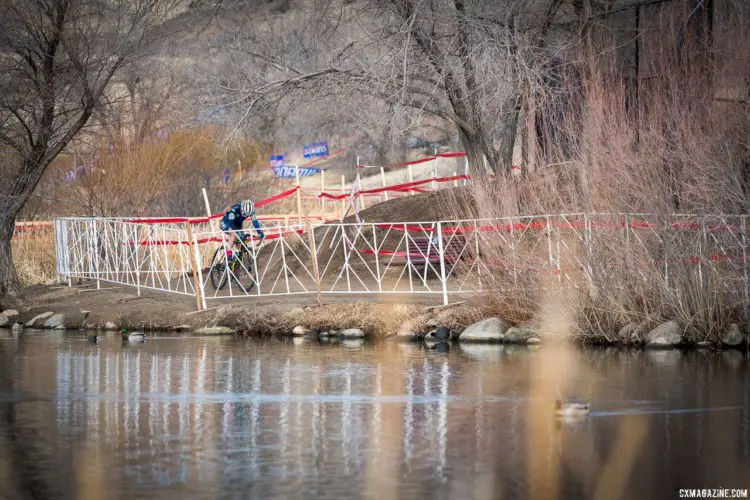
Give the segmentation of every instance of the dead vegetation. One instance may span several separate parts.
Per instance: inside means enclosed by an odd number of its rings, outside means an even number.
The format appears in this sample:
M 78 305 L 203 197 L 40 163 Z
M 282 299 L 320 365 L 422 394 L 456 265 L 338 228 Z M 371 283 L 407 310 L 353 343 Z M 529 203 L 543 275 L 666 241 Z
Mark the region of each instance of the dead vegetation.
M 13 259 L 18 276 L 23 286 L 47 283 L 56 279 L 57 275 L 54 236 L 51 229 L 37 230 L 28 228 L 12 240 Z
M 516 300 L 471 297 L 458 305 L 430 311 L 422 304 L 383 302 L 330 302 L 321 306 L 290 309 L 279 307 L 260 307 L 224 306 L 200 318 L 200 322 L 221 326 L 228 326 L 248 335 L 289 335 L 294 328 L 299 325 L 317 332 L 358 328 L 374 338 L 386 338 L 395 335 L 403 324 L 408 324 L 411 330 L 418 333 L 426 333 L 434 328 L 427 325 L 429 319 L 435 319 L 439 324 L 459 333 L 471 324 L 489 316 L 498 315 L 511 324 L 517 324 L 531 319 L 525 311 L 529 308 Z
M 540 108 L 556 112 L 544 119 L 549 132 L 544 143 L 547 161 L 558 160 L 556 166 L 525 168 L 521 176 L 487 179 L 471 183 L 480 216 L 493 218 L 537 214 L 584 213 L 617 223 L 617 229 L 595 228 L 588 245 L 579 244 L 575 237 L 561 241 L 568 255 L 591 269 L 569 280 L 576 291 L 570 298 L 579 334 L 589 339 L 618 340 L 618 331 L 627 326 L 642 333 L 662 320 L 677 319 L 690 341 L 717 341 L 730 322 L 747 323 L 746 241 L 748 202 L 748 133 L 750 114 L 737 75 L 747 74 L 750 37 L 742 25 L 722 25 L 722 38 L 709 38 L 698 32 L 681 33 L 682 27 L 667 16 L 658 20 L 663 40 L 685 39 L 677 52 L 671 42 L 654 41 L 649 47 L 648 73 L 635 85 L 622 62 L 613 54 L 590 54 L 580 48 L 579 64 L 573 64 L 560 72 L 561 89 Z M 527 315 L 536 314 L 543 295 L 530 273 L 514 284 L 508 272 L 493 272 L 496 295 L 529 296 Z M 508 257 L 507 241 L 490 232 L 482 238 L 482 252 L 489 257 Z M 634 219 L 649 229 L 621 230 L 620 225 L 635 222 L 622 214 L 649 214 Z M 674 229 L 686 221 L 690 228 Z M 526 250 L 520 259 L 534 257 Z M 672 214 L 692 214 L 682 218 Z

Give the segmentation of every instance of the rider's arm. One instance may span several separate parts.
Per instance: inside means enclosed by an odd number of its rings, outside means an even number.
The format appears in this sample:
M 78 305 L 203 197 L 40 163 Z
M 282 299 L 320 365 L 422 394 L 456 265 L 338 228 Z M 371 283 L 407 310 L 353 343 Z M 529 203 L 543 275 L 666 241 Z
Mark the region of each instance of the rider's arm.
M 253 213 L 252 217 L 252 221 L 253 225 L 257 232 L 259 238 L 261 239 L 265 238 L 259 222 L 257 218 L 256 214 Z

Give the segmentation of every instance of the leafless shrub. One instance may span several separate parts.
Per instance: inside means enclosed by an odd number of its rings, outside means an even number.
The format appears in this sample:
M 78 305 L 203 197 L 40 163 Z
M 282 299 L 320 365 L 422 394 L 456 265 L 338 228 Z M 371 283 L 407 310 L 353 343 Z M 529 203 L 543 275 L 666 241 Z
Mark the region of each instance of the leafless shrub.
M 747 135 L 750 119 L 744 95 L 734 102 L 716 98 L 736 91 L 738 73 L 747 74 L 750 39 L 743 27 L 735 25 L 721 41 L 706 39 L 688 31 L 679 52 L 668 42 L 650 51 L 648 64 L 655 69 L 635 87 L 622 71 L 618 60 L 610 54 L 590 56 L 581 48 L 580 65 L 571 64 L 560 77 L 566 86 L 567 101 L 556 103 L 564 109 L 546 150 L 566 163 L 539 169 L 515 178 L 500 177 L 473 185 L 480 213 L 485 217 L 520 216 L 549 213 L 586 212 L 602 221 L 617 222 L 618 230 L 594 229 L 591 241 L 582 243 L 569 233 L 562 241 L 570 257 L 582 263 L 584 272 L 572 280 L 583 292 L 576 303 L 580 328 L 615 341 L 618 329 L 631 322 L 650 323 L 666 319 L 678 319 L 692 340 L 715 340 L 727 322 L 740 320 L 747 306 L 739 286 L 726 286 L 727 282 L 741 283 L 742 266 L 731 261 L 713 265 L 710 261 L 723 251 L 742 253 L 742 225 L 739 218 L 723 220 L 725 237 L 705 229 L 705 214 L 747 214 Z M 512 249 L 502 235 L 488 232 L 481 249 L 484 258 L 504 260 Z M 544 261 L 530 245 L 516 239 L 516 263 Z M 624 230 L 618 225 L 628 223 L 625 213 L 651 213 L 643 218 L 649 229 Z M 497 289 L 516 285 L 507 271 L 496 271 Z M 678 28 L 665 27 L 664 40 L 678 40 Z M 733 58 L 727 59 L 724 45 L 720 53 L 718 43 L 731 43 Z M 691 230 L 674 229 L 673 222 L 694 224 Z M 683 219 L 671 217 L 673 213 L 694 214 Z M 527 293 L 529 284 L 518 284 Z

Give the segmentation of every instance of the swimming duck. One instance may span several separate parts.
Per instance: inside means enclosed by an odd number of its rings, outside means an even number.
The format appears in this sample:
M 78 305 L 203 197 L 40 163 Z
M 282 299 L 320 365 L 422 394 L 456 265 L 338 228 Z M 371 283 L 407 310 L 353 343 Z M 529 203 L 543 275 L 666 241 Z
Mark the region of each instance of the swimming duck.
M 439 327 L 433 334 L 434 337 L 443 341 L 449 339 L 451 334 L 449 329 L 445 327 Z
M 12 325 L 11 329 L 12 333 L 16 334 L 20 334 L 23 332 L 24 324 L 24 323 L 19 320 L 20 321 L 18 321 Z
M 121 328 L 121 336 L 123 341 L 137 342 L 141 342 L 145 341 L 145 333 L 141 332 L 135 332 L 129 333 L 126 328 Z
M 586 403 L 563 403 L 559 400 L 555 400 L 555 411 L 556 415 L 565 417 L 584 416 L 588 415 L 590 412 L 590 404 Z

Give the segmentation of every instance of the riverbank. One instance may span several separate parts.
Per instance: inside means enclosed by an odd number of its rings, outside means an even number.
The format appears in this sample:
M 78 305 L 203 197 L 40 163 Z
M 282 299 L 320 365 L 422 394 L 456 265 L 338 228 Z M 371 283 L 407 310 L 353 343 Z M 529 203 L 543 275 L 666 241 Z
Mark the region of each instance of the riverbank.
M 379 338 L 395 333 L 404 321 L 422 314 L 439 300 L 433 297 L 393 297 L 369 301 L 347 297 L 329 297 L 323 306 L 317 306 L 314 297 L 296 297 L 292 300 L 278 297 L 243 299 L 199 312 L 195 310 L 195 298 L 144 290 L 139 297 L 133 288 L 105 284 L 98 290 L 95 285 L 59 286 L 34 285 L 23 290 L 23 299 L 3 304 L 0 310 L 10 311 L 5 324 L 0 320 L 0 326 L 8 327 L 17 321 L 23 322 L 26 328 L 48 328 L 118 330 L 123 327 L 151 331 L 192 331 L 200 333 L 289 336 L 297 325 L 309 329 L 343 330 L 354 327 L 363 330 L 368 337 Z
M 507 301 L 499 301 L 486 297 L 469 297 L 464 301 L 445 306 L 436 303 L 436 297 L 393 297 L 365 301 L 348 297 L 332 297 L 319 307 L 312 298 L 298 297 L 293 300 L 274 298 L 247 299 L 197 312 L 193 297 L 144 291 L 138 297 L 130 287 L 83 285 L 72 286 L 38 286 L 26 288 L 23 300 L 3 304 L 0 315 L 0 327 L 10 327 L 17 322 L 24 323 L 24 329 L 117 330 L 121 328 L 159 332 L 192 332 L 203 335 L 284 336 L 304 336 L 310 340 L 334 336 L 343 336 L 418 342 L 458 341 L 468 343 L 504 343 L 537 345 L 561 339 L 585 343 L 654 348 L 747 348 L 748 331 L 743 325 L 729 324 L 726 331 L 701 338 L 687 335 L 685 325 L 669 319 L 633 321 L 612 332 L 585 332 L 578 327 L 569 309 L 552 301 L 534 317 L 524 316 Z

